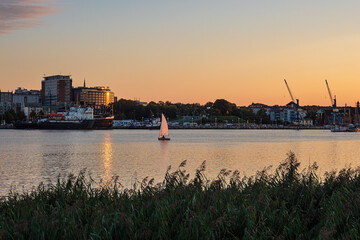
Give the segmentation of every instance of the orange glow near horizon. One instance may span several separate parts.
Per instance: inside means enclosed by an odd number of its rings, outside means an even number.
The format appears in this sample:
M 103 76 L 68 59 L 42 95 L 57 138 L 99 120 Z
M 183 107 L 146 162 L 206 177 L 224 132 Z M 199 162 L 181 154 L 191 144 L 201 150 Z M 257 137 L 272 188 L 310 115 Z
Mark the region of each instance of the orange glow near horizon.
M 19 30 L 0 35 L 1 91 L 15 90 L 18 86 L 30 89 L 40 89 L 43 74 L 72 74 L 73 86 L 81 86 L 85 77 L 88 86 L 109 86 L 118 98 L 137 99 L 144 101 L 164 101 L 202 104 L 222 98 L 241 106 L 256 102 L 272 105 L 283 105 L 291 101 L 283 79 L 287 80 L 294 94 L 300 101 L 300 105 L 314 105 L 331 106 L 324 79 L 329 81 L 330 87 L 340 106 L 346 104 L 352 106 L 359 100 L 360 78 L 360 31 L 356 25 L 360 17 L 355 6 L 360 4 L 355 1 L 351 4 L 329 2 L 326 8 L 321 3 L 310 1 L 284 1 L 272 2 L 263 0 L 257 1 L 220 1 L 211 0 L 204 2 L 162 1 L 158 0 L 152 3 L 140 2 L 125 3 L 120 0 L 116 8 L 110 4 L 90 2 L 86 7 L 74 1 L 59 13 L 46 17 L 46 24 L 23 30 Z M 97 18 L 89 19 L 90 13 L 96 14 Z

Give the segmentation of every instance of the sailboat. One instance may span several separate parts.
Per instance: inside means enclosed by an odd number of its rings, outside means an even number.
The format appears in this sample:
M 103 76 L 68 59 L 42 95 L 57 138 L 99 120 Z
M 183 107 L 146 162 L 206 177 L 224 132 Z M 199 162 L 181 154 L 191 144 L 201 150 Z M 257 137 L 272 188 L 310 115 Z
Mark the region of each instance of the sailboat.
M 167 136 L 169 135 L 168 132 L 168 125 L 165 117 L 163 113 L 162 115 L 162 119 L 161 122 L 160 131 L 159 135 L 158 140 L 167 140 L 167 141 L 171 139 Z

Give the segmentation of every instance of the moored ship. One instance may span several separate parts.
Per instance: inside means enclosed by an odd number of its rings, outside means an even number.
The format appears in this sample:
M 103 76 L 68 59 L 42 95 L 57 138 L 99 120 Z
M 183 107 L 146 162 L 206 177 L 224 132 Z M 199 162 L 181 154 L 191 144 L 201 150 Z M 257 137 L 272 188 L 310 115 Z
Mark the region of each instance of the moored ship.
M 113 121 L 113 117 L 99 118 L 94 118 L 93 109 L 89 107 L 81 108 L 83 107 L 71 107 L 69 111 L 63 113 L 51 114 L 42 119 L 41 119 L 36 122 L 18 122 L 14 124 L 15 128 L 20 129 L 42 129 L 65 130 L 80 130 L 103 129 L 108 129 L 112 127 Z
M 93 129 L 111 129 L 113 126 L 114 117 L 112 116 L 110 117 L 104 117 L 98 118 L 94 118 L 94 122 Z

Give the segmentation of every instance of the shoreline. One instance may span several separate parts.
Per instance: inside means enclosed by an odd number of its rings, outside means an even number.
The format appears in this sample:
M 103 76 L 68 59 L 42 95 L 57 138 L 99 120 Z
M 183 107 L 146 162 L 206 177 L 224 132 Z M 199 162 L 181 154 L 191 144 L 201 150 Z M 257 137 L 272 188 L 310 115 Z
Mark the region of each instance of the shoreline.
M 249 127 L 245 128 L 246 127 L 231 127 L 233 128 L 225 127 L 173 127 L 169 127 L 169 130 L 227 130 L 225 131 L 233 130 L 237 130 L 235 131 L 242 130 L 330 130 L 329 128 L 321 127 L 311 127 L 313 128 L 305 127 L 270 127 L 264 128 L 266 127 L 252 127 L 254 128 Z M 70 131 L 79 130 L 92 131 L 113 130 L 159 130 L 160 128 L 138 127 L 112 127 L 114 128 L 104 129 L 61 129 L 64 131 Z M 0 130 L 57 130 L 55 129 L 36 129 L 30 128 L 24 129 L 20 129 L 13 127 L 9 127 L 5 128 L 0 128 Z
M 329 128 L 321 127 L 271 127 L 169 127 L 169 130 L 220 130 L 330 130 Z M 158 130 L 159 128 L 139 127 L 113 127 L 113 129 L 133 129 Z

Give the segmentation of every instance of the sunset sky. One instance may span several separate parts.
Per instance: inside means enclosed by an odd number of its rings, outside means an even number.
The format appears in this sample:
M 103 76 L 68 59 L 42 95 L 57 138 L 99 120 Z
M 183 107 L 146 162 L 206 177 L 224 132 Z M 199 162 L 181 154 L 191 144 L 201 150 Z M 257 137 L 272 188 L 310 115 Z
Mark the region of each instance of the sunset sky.
M 143 101 L 197 102 L 202 103 L 224 98 L 239 105 L 247 105 L 254 101 L 268 104 L 285 104 L 291 100 L 283 81 L 285 77 L 301 105 L 307 104 L 330 105 L 325 83 L 326 78 L 340 105 L 354 105 L 360 98 L 360 0 L 326 0 L 175 0 L 69 0 L 65 1 L 19 0 L 0 0 L 0 91 L 13 90 L 18 87 L 30 89 L 40 89 L 43 75 L 72 74 L 74 87 L 82 84 L 85 77 L 88 86 L 109 86 L 118 98 L 139 98 Z

